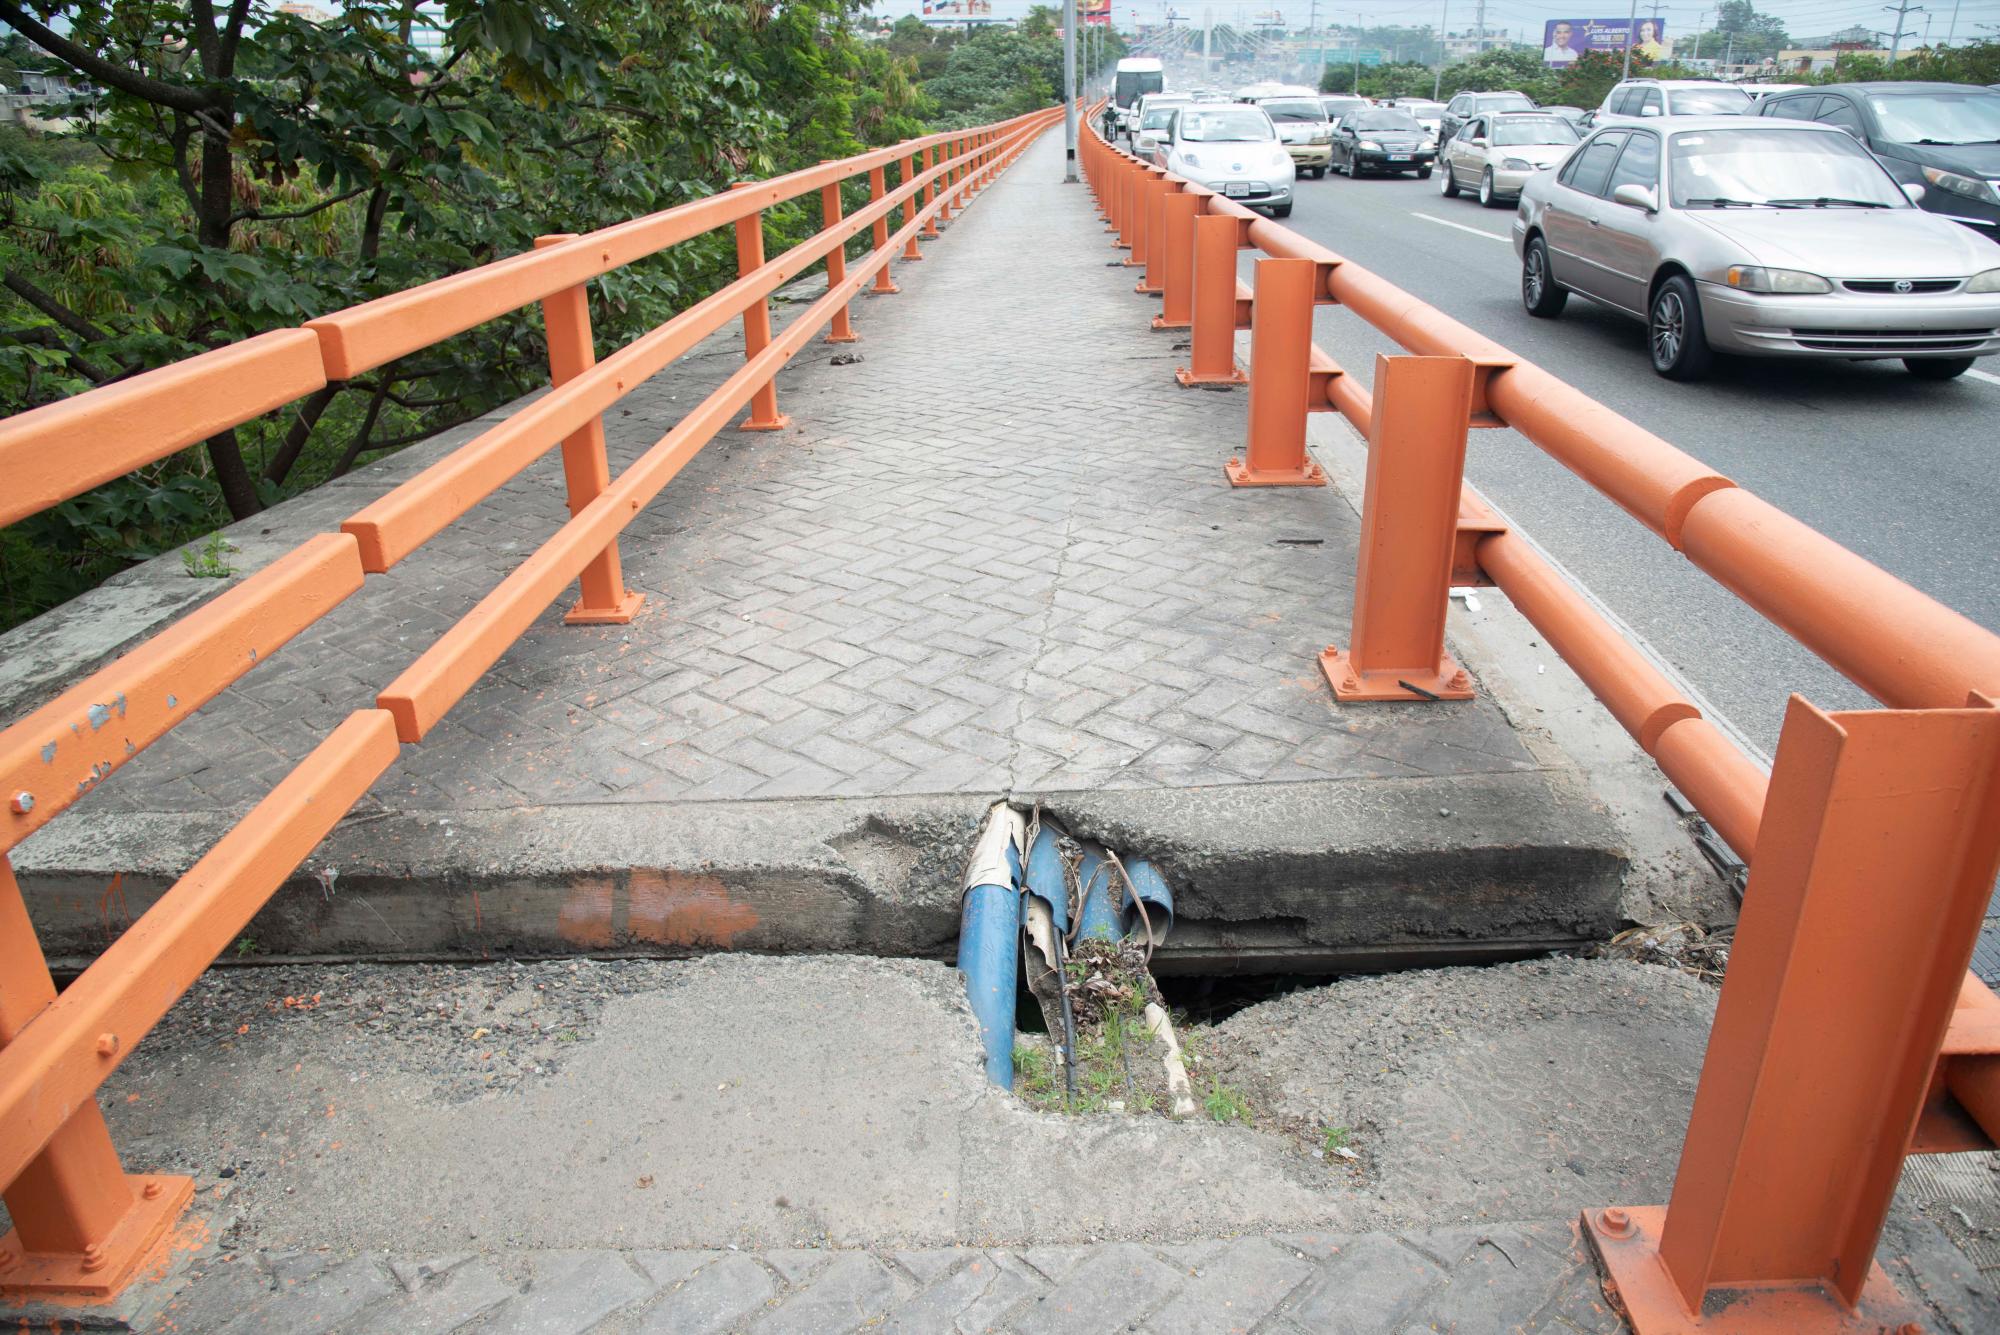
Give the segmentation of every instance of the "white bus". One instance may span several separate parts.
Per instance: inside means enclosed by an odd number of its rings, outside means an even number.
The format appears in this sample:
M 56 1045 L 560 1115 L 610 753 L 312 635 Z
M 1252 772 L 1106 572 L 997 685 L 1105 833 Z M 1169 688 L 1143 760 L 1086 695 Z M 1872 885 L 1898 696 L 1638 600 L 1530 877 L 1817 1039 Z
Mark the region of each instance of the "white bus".
M 1130 132 L 1135 122 L 1138 101 L 1143 95 L 1162 91 L 1164 86 L 1164 73 L 1162 63 L 1158 58 L 1135 57 L 1122 59 L 1116 65 L 1113 101 L 1118 110 L 1119 124 Z

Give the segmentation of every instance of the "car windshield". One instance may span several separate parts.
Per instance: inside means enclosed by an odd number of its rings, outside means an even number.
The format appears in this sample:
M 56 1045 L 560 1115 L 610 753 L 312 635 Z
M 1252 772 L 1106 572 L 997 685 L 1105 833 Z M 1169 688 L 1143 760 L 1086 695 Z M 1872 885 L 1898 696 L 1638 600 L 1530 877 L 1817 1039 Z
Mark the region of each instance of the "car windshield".
M 1262 111 L 1251 108 L 1196 108 L 1188 110 L 1181 120 L 1180 138 L 1192 142 L 1269 141 L 1275 137 L 1271 121 Z
M 1418 101 L 1399 101 L 1396 108 L 1418 118 L 1441 118 L 1444 108 L 1442 103 Z
M 1731 87 L 1706 88 L 1674 90 L 1668 94 L 1668 103 L 1673 115 L 1718 115 L 1741 114 L 1752 106 L 1752 99 L 1742 89 Z
M 1909 203 L 1894 181 L 1869 153 L 1844 133 L 1759 128 L 1686 132 L 1672 136 L 1672 204 L 1679 208 L 1780 207 L 1907 207 Z
M 1487 111 L 1534 110 L 1534 104 L 1526 95 L 1518 93 L 1482 96 L 1475 99 L 1475 106 L 1478 110 Z
M 1327 113 L 1317 100 L 1301 100 L 1263 101 L 1258 104 L 1275 122 L 1324 122 L 1327 118 Z
M 2000 142 L 2000 94 L 1968 88 L 1964 93 L 1946 92 L 1876 96 L 1868 99 L 1886 138 L 1905 143 L 1959 144 Z
M 1142 119 L 1141 131 L 1148 131 L 1166 128 L 1178 107 L 1169 106 L 1148 111 Z
M 1399 131 L 1420 131 L 1421 127 L 1416 118 L 1403 109 L 1399 108 L 1373 108 L 1354 117 L 1352 121 L 1343 121 L 1344 126 L 1350 124 L 1359 131 L 1370 132 Z
M 1346 99 L 1322 99 L 1322 104 L 1329 116 L 1348 116 L 1368 104 L 1358 98 Z
M 1569 122 L 1557 116 L 1526 118 L 1502 118 L 1495 121 L 1491 141 L 1494 146 L 1570 145 L 1580 142 L 1580 135 Z

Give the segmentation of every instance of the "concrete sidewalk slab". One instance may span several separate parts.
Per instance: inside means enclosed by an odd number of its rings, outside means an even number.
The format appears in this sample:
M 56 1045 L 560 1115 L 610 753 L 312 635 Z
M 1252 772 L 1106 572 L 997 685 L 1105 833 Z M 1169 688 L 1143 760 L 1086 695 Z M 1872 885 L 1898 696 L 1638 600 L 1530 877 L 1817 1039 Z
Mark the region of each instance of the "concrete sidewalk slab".
M 900 276 L 902 295 L 859 300 L 860 362 L 836 367 L 823 347 L 778 377 L 791 431 L 718 437 L 624 534 L 624 566 L 647 611 L 628 627 L 570 628 L 549 611 L 426 740 L 405 754 L 246 933 L 265 953 L 416 956 L 562 950 L 839 949 L 942 955 L 956 932 L 955 868 L 982 806 L 1004 795 L 1158 857 L 1182 900 L 1182 928 L 1165 967 L 1362 965 L 1541 949 L 1601 937 L 1616 926 L 1625 849 L 1578 769 L 1521 737 L 1490 692 L 1471 704 L 1337 707 L 1313 663 L 1320 647 L 1345 640 L 1358 521 L 1333 489 L 1232 490 L 1220 466 L 1242 438 L 1245 396 L 1172 388 L 1173 336 L 1135 334 L 1147 308 L 1104 243 L 1084 190 L 1056 182 L 1060 147 L 1047 139 Z M 561 485 L 552 455 L 308 631 L 19 849 L 16 862 L 52 955 L 88 956 L 135 915 L 341 718 L 373 696 L 562 520 Z M 215 590 L 165 558 L 6 637 L 0 657 L 19 660 L 5 712 L 16 715 L 110 651 L 119 634 Z M 245 570 L 336 522 L 479 428 L 478 423 L 230 529 Z M 632 393 L 605 421 L 616 468 L 657 438 L 736 364 L 733 331 Z
M 103 1102 L 127 1162 L 195 1176 L 197 1212 L 174 1266 L 132 1290 L 112 1316 L 139 1331 L 263 1333 L 766 1331 L 1283 1332 L 1527 1331 L 1557 1335 L 1620 1329 L 1572 1224 L 1580 1208 L 1667 1197 L 1716 993 L 1685 973 L 1625 962 L 1564 960 L 1345 980 L 1184 1027 L 1200 1089 L 1228 1086 L 1249 1102 L 1253 1126 L 1139 1116 L 1041 1114 L 984 1082 L 977 1032 L 955 972 L 927 961 L 717 955 L 694 961 L 552 961 L 530 964 L 281 966 L 210 973 L 112 1077 Z M 1991 1281 L 1907 1205 L 1898 1210 L 1881 1259 L 1941 1333 L 2000 1329 Z M 1355 1163 L 1318 1153 L 1326 1125 L 1345 1126 Z

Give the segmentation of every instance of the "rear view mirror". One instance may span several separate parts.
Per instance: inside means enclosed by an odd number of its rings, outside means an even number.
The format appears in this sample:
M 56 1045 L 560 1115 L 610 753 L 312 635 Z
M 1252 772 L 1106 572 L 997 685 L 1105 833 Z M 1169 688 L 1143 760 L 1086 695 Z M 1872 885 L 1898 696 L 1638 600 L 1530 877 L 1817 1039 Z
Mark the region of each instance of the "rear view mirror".
M 1912 204 L 1921 204 L 1926 194 L 1926 190 L 1923 185 L 1915 183 L 1903 183 L 1900 188 Z
M 1469 142 L 1472 147 L 1484 147 L 1488 145 L 1488 141 L 1486 137 L 1482 136 L 1473 136 Z
M 1659 107 L 1650 104 L 1643 107 L 1640 112 L 1641 118 L 1650 117 L 1659 117 L 1662 113 Z
M 1612 197 L 1614 202 L 1627 206 L 1639 208 L 1649 213 L 1657 211 L 1657 200 L 1653 190 L 1637 183 L 1628 183 L 1617 186 Z

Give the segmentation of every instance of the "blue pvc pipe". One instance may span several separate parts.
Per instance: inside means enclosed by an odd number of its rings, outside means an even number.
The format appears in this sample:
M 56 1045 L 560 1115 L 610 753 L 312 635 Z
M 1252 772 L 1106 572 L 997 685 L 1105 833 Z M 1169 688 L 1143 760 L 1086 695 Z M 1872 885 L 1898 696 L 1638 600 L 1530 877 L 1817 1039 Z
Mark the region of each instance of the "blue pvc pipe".
M 1021 911 L 1021 897 L 1015 884 L 983 883 L 969 887 L 963 895 L 958 967 L 965 978 L 969 1002 L 980 1025 L 988 1081 L 1002 1088 L 1012 1089 L 1013 1078 L 1012 1058 L 1018 982 Z M 1020 879 L 1019 853 L 1009 844 L 1006 856 L 1015 881 Z
M 1085 892 L 1079 913 L 1076 940 L 1081 941 L 1095 939 L 1116 940 L 1123 935 L 1117 914 L 1112 907 L 1108 882 L 1117 874 L 1096 845 L 1086 845 L 1079 869 L 1079 881 Z
M 1157 869 L 1145 859 L 1130 859 L 1123 864 L 1138 898 L 1144 901 L 1155 945 L 1165 940 L 1173 925 L 1173 898 L 1171 890 Z M 1138 907 L 1128 901 L 1122 912 L 1123 933 L 1130 935 L 1144 931 Z
M 1029 851 L 1026 874 L 1027 892 L 1045 902 L 1050 909 L 1057 935 L 1068 936 L 1068 896 L 1057 841 L 1064 832 L 1044 816 L 1033 846 Z

